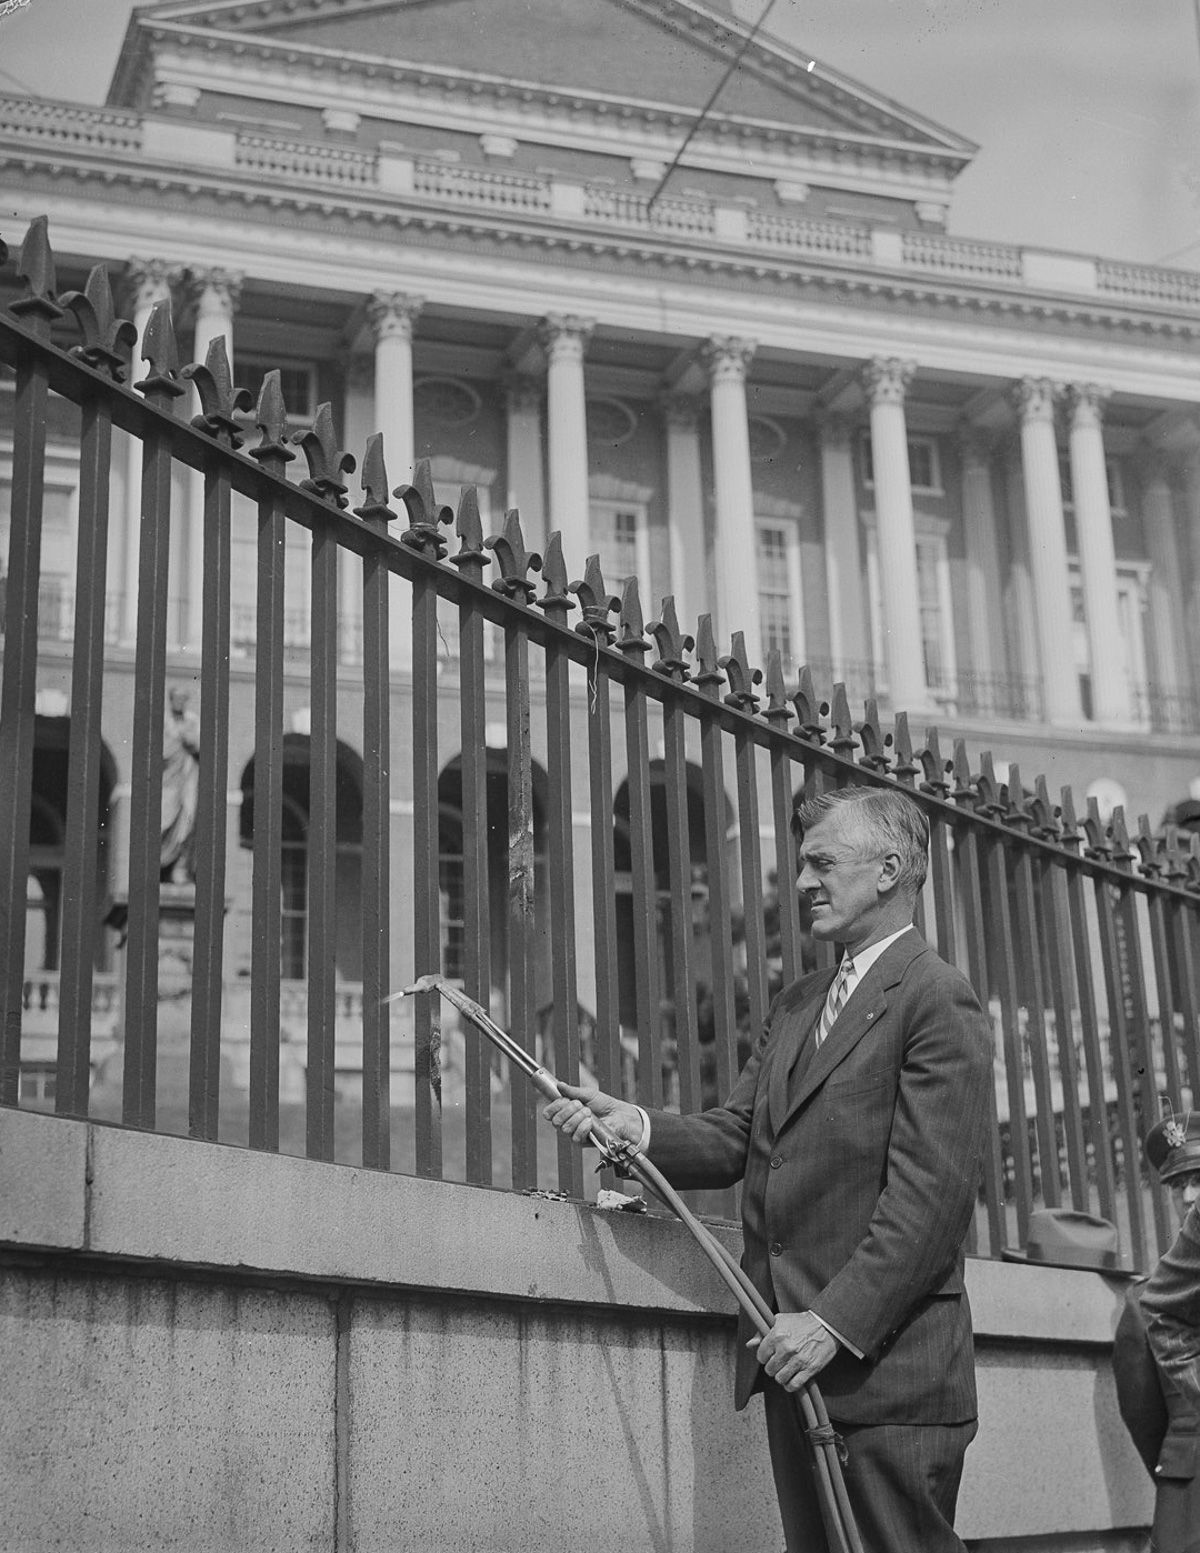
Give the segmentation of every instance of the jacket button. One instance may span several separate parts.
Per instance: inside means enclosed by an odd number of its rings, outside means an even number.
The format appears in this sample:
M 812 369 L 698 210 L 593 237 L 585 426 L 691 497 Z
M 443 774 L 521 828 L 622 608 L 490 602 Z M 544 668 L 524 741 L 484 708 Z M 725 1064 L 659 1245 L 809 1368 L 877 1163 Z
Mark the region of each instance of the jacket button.
M 769 1248 L 770 1254 L 775 1257 L 781 1256 L 783 1250 L 782 1245 L 778 1242 L 772 1242 Z
M 783 1163 L 783 1158 L 779 1155 L 774 1155 L 770 1161 L 770 1167 L 773 1169 L 779 1169 Z

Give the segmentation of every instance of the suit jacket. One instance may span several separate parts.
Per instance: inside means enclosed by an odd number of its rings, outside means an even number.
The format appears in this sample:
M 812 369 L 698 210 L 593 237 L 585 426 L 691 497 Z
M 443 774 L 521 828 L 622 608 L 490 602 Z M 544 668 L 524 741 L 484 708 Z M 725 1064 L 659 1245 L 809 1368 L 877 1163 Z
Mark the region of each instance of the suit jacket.
M 841 1349 L 818 1380 L 832 1418 L 843 1423 L 960 1423 L 976 1417 L 972 1329 L 964 1286 L 962 1244 L 976 1199 L 992 1078 L 990 1026 L 969 983 L 912 931 L 891 944 L 862 978 L 823 1045 L 815 1051 L 814 1032 L 833 974 L 815 972 L 784 989 L 774 1001 L 760 1039 L 725 1104 L 691 1117 L 652 1112 L 649 1156 L 677 1188 L 723 1187 L 743 1179 L 744 1268 L 776 1311 L 812 1310 L 866 1357 Z M 744 1315 L 739 1328 L 736 1406 L 742 1407 L 766 1377 L 746 1344 L 754 1330 Z

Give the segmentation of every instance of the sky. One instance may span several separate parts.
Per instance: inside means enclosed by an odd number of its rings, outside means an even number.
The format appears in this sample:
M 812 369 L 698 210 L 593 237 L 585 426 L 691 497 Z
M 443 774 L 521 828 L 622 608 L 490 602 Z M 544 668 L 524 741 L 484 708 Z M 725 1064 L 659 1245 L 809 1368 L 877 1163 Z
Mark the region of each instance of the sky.
M 1200 0 L 774 0 L 768 28 L 830 67 L 979 144 L 980 152 L 956 185 L 949 230 L 960 235 L 1200 270 Z M 86 103 L 102 102 L 133 0 L 0 0 L 0 91 L 25 91 Z M 738 15 L 754 20 L 768 0 L 731 0 Z

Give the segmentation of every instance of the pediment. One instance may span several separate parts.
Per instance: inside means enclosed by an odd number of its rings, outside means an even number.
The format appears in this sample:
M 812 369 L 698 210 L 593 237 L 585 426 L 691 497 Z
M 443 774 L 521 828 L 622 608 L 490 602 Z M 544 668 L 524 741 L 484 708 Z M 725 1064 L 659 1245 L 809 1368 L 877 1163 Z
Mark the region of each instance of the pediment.
M 203 5 L 178 1 L 135 11 L 126 53 L 138 26 L 164 24 L 187 31 L 232 34 L 316 52 L 420 66 L 469 77 L 500 79 L 539 90 L 696 114 L 706 103 L 746 39 L 747 27 L 728 12 L 702 0 L 395 0 L 219 0 Z M 969 157 L 974 145 L 764 33 L 750 43 L 716 100 L 713 117 L 769 124 Z

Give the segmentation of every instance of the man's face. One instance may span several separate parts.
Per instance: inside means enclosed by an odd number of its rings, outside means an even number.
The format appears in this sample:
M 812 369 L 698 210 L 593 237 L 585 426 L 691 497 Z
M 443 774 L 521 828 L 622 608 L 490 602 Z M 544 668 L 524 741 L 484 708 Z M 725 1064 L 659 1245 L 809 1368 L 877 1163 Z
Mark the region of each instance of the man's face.
M 1173 1204 L 1178 1218 L 1181 1223 L 1193 1203 L 1200 1199 L 1200 1169 L 1172 1178 L 1169 1184 Z
M 886 899 L 878 891 L 883 857 L 855 834 L 858 828 L 844 811 L 835 810 L 809 829 L 799 849 L 800 872 L 796 888 L 810 900 L 813 937 L 853 946 L 865 941 L 873 931 Z

